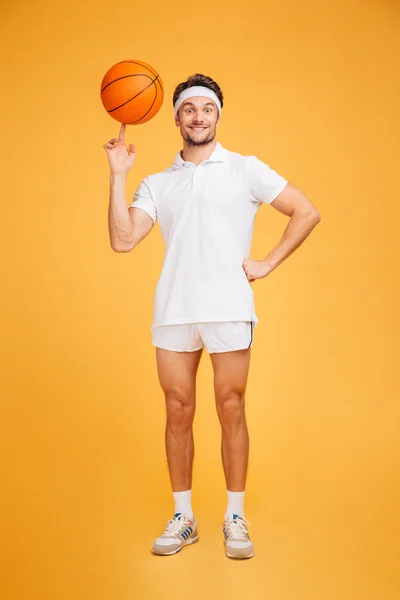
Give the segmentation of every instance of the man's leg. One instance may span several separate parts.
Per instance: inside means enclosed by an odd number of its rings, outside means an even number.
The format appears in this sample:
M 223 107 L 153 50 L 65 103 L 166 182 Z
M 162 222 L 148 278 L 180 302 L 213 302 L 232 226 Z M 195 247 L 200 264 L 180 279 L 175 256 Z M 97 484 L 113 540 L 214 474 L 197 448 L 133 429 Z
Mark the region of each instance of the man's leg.
M 167 522 L 164 532 L 153 543 L 152 550 L 155 554 L 170 555 L 181 551 L 183 546 L 191 545 L 199 540 L 196 520 L 194 516 L 191 503 L 192 469 L 194 453 L 194 448 L 192 426 L 195 412 L 196 390 L 196 376 L 202 350 L 196 350 L 192 352 L 178 352 L 156 347 L 157 366 L 160 383 L 165 395 L 167 416 L 166 429 L 166 447 L 169 470 L 175 504 L 174 517 Z
M 217 410 L 222 429 L 222 457 L 227 487 L 228 502 L 224 518 L 223 529 L 226 554 L 229 558 L 242 559 L 254 556 L 254 547 L 248 532 L 248 523 L 244 514 L 244 498 L 247 472 L 249 449 L 249 438 L 245 413 L 245 392 L 249 368 L 251 347 L 246 349 L 220 353 L 211 354 L 214 370 L 214 384 Z
M 214 384 L 216 407 L 222 430 L 222 458 L 226 481 L 227 489 L 233 492 L 241 492 L 245 490 L 249 451 L 249 438 L 245 413 L 245 393 L 249 369 L 251 348 L 241 350 L 210 354 L 214 371 Z
M 190 490 L 192 485 L 192 471 L 194 452 L 193 430 L 192 428 L 196 403 L 196 376 L 203 349 L 191 352 L 176 352 L 156 347 L 156 355 L 159 380 L 165 395 L 167 416 L 165 437 L 167 457 L 172 488 L 173 492 Z

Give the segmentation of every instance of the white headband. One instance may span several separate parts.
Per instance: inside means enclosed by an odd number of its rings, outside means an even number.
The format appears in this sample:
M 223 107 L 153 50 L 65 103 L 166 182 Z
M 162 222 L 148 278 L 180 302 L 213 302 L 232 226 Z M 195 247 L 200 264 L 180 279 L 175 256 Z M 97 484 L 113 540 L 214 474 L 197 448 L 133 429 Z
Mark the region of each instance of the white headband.
M 218 108 L 219 114 L 221 114 L 221 104 L 216 94 L 211 89 L 204 86 L 193 86 L 183 90 L 175 103 L 174 108 L 175 117 L 177 115 L 180 105 L 181 107 L 182 102 L 191 97 L 199 96 L 211 98 L 214 101 Z

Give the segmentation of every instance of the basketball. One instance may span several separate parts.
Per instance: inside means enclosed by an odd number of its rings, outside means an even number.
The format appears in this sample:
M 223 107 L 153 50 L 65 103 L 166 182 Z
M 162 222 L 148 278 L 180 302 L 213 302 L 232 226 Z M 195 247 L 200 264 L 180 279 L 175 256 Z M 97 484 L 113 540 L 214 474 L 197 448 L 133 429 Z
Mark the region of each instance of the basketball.
M 103 105 L 110 116 L 120 123 L 135 125 L 144 123 L 154 117 L 162 106 L 164 93 L 161 78 L 154 68 L 145 62 L 136 60 L 127 60 L 117 63 L 108 70 L 102 80 L 100 93 Z

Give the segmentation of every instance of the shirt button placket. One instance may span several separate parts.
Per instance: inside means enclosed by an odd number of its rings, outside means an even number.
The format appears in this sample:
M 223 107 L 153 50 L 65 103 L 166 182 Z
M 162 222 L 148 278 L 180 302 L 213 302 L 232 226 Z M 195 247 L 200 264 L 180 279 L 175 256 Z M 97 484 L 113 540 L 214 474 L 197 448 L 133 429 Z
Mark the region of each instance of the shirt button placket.
M 199 195 L 201 191 L 202 184 L 203 178 L 203 164 L 201 163 L 196 167 L 195 167 L 193 175 L 193 191 L 195 196 Z

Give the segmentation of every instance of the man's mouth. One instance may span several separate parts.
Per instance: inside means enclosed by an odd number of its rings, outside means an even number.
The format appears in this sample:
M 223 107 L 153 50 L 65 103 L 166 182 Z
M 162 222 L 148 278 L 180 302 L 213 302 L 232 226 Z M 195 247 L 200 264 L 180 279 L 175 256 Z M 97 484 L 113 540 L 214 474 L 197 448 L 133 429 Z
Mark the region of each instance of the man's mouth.
M 198 132 L 202 131 L 207 128 L 203 126 L 192 126 L 190 127 L 193 131 Z

